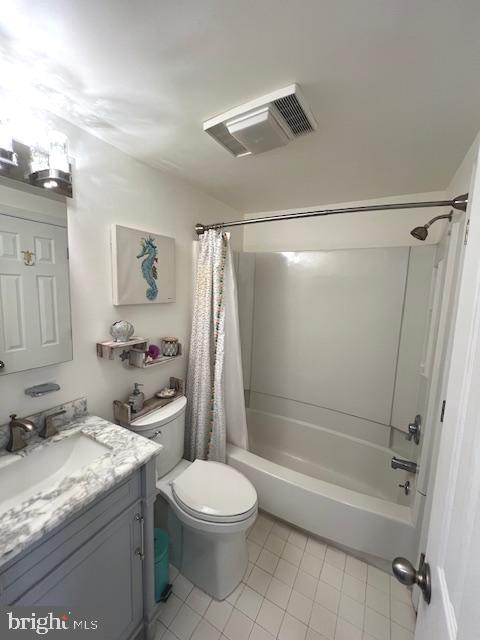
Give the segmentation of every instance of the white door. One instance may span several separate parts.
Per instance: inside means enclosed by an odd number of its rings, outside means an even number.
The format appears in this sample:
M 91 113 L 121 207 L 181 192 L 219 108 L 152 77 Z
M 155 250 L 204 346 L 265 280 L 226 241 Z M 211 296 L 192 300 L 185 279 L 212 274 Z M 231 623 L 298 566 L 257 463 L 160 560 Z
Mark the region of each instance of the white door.
M 0 359 L 4 364 L 0 374 L 6 374 L 65 361 L 72 358 L 70 306 L 67 245 L 67 232 L 66 227 L 28 220 L 0 213 Z
M 432 589 L 431 603 L 428 607 L 421 598 L 415 640 L 474 640 L 480 638 L 480 174 L 478 160 L 471 184 L 469 212 L 470 218 L 468 241 L 461 279 L 457 315 L 454 325 L 453 346 L 447 385 L 445 414 L 442 427 L 426 553 L 426 560 L 431 567 Z

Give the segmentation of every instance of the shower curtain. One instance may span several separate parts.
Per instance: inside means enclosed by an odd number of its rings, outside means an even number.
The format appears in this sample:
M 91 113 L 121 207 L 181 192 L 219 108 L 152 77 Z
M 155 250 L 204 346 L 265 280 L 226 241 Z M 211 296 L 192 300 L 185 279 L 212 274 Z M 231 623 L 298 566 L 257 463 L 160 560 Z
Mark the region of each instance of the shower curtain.
M 243 391 L 236 284 L 229 235 L 219 230 L 209 230 L 200 237 L 194 277 L 194 291 L 193 314 L 187 377 L 187 405 L 185 443 L 185 457 L 191 460 L 198 458 L 206 460 L 225 462 L 227 440 L 240 447 L 247 448 L 248 442 Z

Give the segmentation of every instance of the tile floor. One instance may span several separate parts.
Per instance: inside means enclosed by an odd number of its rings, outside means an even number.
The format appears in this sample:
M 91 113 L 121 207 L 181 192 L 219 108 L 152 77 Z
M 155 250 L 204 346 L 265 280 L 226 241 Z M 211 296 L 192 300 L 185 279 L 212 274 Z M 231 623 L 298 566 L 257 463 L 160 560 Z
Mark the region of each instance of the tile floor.
M 410 592 L 387 574 L 267 515 L 262 513 L 249 533 L 248 540 L 250 562 L 242 583 L 224 602 L 215 601 L 172 568 L 173 593 L 160 610 L 156 640 L 414 640 L 415 613 L 410 601 Z

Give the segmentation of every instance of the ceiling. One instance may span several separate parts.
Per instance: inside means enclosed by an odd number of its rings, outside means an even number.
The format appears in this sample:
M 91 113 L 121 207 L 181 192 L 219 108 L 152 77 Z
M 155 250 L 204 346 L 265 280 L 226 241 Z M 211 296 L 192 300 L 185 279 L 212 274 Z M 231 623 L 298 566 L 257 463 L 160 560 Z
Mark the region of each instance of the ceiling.
M 3 0 L 0 18 L 0 82 L 36 103 L 36 94 L 53 111 L 152 166 L 174 172 L 241 211 L 263 211 L 442 189 L 446 186 L 480 127 L 480 4 L 479 0 L 230 0 L 45 0 Z M 234 158 L 202 131 L 202 122 L 230 108 L 293 82 L 299 83 L 319 124 L 318 130 L 281 148 L 254 157 Z

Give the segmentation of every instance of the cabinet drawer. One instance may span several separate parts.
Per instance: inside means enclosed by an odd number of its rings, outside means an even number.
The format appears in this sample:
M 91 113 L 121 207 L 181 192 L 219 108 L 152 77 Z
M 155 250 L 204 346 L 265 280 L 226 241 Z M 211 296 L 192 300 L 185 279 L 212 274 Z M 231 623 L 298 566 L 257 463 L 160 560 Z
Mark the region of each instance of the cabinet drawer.
M 64 561 L 82 545 L 91 538 L 127 508 L 141 497 L 141 471 L 137 471 L 134 475 L 105 495 L 97 499 L 90 507 L 76 515 L 72 516 L 68 521 L 53 531 L 46 537 L 27 550 L 16 559 L 11 566 L 2 571 L 0 578 L 2 590 L 0 597 L 0 602 L 4 604 L 10 604 L 53 570 Z

